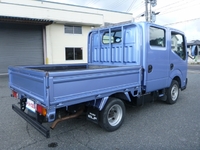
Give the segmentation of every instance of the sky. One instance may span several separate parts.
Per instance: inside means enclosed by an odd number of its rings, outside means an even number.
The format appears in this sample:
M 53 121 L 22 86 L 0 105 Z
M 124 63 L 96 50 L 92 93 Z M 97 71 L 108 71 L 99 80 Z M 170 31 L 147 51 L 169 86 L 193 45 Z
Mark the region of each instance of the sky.
M 157 5 L 154 7 L 152 7 L 152 10 L 156 12 L 160 12 L 156 17 L 156 22 L 154 23 L 167 26 L 179 29 L 185 33 L 188 41 L 195 40 L 200 40 L 200 10 L 199 12 L 200 6 L 200 0 L 157 0 Z M 145 4 L 144 0 L 45 0 L 48 1 L 52 1 L 61 3 L 65 3 L 84 6 L 97 8 L 106 9 L 110 10 L 127 12 L 132 13 L 134 18 L 137 18 L 137 19 L 135 20 L 143 21 L 146 17 L 142 17 L 138 19 L 138 16 L 140 16 L 145 10 Z
M 183 31 L 186 35 L 188 41 L 195 40 L 200 40 L 200 13 L 198 13 L 200 8 L 200 1 L 198 0 L 166 0 L 168 1 L 163 0 L 159 0 L 157 1 L 158 5 L 154 8 L 156 12 L 161 12 L 157 15 L 156 19 L 156 23 L 158 24 L 165 25 L 167 26 L 176 28 Z

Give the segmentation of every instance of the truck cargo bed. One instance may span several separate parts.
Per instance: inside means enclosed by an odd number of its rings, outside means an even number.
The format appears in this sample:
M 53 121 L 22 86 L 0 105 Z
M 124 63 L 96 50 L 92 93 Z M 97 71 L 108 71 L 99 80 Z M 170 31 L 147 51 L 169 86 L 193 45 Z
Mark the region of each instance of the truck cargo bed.
M 130 90 L 137 87 L 141 86 L 141 71 L 141 66 L 113 66 L 81 65 L 43 65 L 41 66 L 27 66 L 13 67 L 9 67 L 9 82 L 10 88 L 19 93 L 19 95 L 23 95 L 23 96 L 39 102 L 48 107 L 54 105 L 60 105 L 67 106 L 84 102 L 104 97 L 113 93 L 120 92 L 124 92 L 124 90 Z
M 62 65 L 50 65 L 48 66 L 44 65 L 46 66 L 37 67 L 33 66 L 35 67 L 27 67 L 27 69 L 31 69 L 49 72 L 53 72 L 66 71 L 81 70 L 86 70 L 97 69 L 110 68 L 114 68 L 118 66 L 110 66 L 100 65 L 102 66 L 98 65 L 74 65 L 70 66 Z

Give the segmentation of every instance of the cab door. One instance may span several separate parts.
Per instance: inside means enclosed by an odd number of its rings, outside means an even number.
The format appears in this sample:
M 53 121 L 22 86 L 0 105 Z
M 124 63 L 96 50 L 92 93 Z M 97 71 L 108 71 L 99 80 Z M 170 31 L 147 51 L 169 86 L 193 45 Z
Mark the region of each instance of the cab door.
M 166 28 L 154 25 L 150 25 L 148 28 L 148 37 L 146 47 L 146 55 L 147 53 L 146 60 L 145 72 L 146 74 L 146 92 L 149 92 L 165 88 L 167 87 L 167 83 L 169 75 L 170 68 L 169 57 L 169 48 L 168 48 L 166 39 L 167 35 L 167 30 Z
M 186 45 L 185 38 L 183 34 L 175 30 L 173 31 L 172 29 L 170 36 L 171 36 L 171 40 L 169 44 L 171 45 L 171 50 L 169 54 L 170 62 L 170 79 L 172 79 L 177 76 L 178 77 L 180 78 L 181 83 L 181 87 L 182 89 L 186 87 L 187 81 L 187 50 Z

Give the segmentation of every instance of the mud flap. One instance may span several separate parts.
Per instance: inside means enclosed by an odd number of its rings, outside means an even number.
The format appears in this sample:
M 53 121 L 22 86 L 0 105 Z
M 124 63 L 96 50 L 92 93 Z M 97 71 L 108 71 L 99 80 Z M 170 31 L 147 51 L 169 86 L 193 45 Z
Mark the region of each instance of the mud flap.
M 98 108 L 94 107 L 88 107 L 87 110 L 87 120 L 88 120 L 96 124 L 100 123 L 99 122 L 99 112 Z

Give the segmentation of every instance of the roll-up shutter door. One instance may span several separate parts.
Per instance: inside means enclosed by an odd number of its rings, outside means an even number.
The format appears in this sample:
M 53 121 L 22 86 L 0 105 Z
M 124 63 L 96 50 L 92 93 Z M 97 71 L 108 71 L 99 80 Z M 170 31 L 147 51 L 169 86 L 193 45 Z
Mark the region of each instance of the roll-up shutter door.
M 0 23 L 0 74 L 7 73 L 8 71 L 8 66 L 19 65 L 37 65 L 42 64 L 44 63 L 43 50 L 43 41 L 42 26 L 37 25 L 23 24 Z

